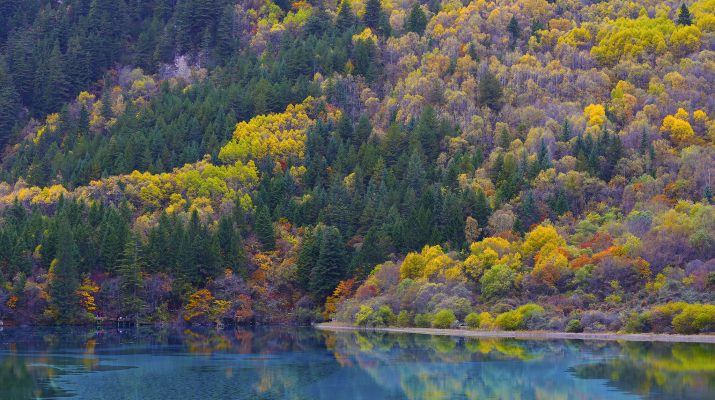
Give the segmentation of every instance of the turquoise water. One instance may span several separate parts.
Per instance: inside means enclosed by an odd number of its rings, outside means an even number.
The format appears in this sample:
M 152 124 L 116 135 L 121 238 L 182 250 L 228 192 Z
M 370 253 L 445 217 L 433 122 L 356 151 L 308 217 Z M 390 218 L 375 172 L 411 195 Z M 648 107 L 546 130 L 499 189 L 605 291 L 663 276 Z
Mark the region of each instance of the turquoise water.
M 6 328 L 0 332 L 0 399 L 59 398 L 104 399 L 523 399 L 715 399 L 715 345 L 693 344 L 474 339 L 422 335 L 350 332 L 332 333 L 306 328 L 279 327 L 250 330 L 135 330 L 58 328 L 54 329 Z

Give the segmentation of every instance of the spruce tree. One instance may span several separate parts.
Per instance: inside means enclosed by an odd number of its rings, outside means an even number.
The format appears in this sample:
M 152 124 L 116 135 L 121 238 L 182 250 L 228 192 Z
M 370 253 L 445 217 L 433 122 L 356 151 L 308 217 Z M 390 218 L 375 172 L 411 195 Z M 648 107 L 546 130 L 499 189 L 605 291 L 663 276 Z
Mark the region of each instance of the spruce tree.
M 275 249 L 275 234 L 271 218 L 267 207 L 265 205 L 259 207 L 256 214 L 255 227 L 256 234 L 264 250 L 269 251 Z
M 140 295 L 143 285 L 141 271 L 145 269 L 145 265 L 140 242 L 133 234 L 130 234 L 126 241 L 119 263 L 117 270 L 117 274 L 119 278 L 121 299 L 120 300 L 122 316 L 130 316 L 136 323 L 146 306 Z
M 346 253 L 344 244 L 339 230 L 332 226 L 328 226 L 323 231 L 321 237 L 318 257 L 315 266 L 311 272 L 310 287 L 311 293 L 321 300 L 330 295 L 340 281 L 345 277 L 346 269 Z
M 507 31 L 508 31 L 512 39 L 512 43 L 514 43 L 519 39 L 521 31 L 519 26 L 518 21 L 515 16 L 512 16 L 512 17 L 507 27 Z
M 500 111 L 503 105 L 503 92 L 501 84 L 497 78 L 490 72 L 486 72 L 479 82 L 479 101 L 490 108 L 495 111 Z
M 17 118 L 17 114 L 20 108 L 20 99 L 14 85 L 12 76 L 10 76 L 7 66 L 4 60 L 0 58 L 0 149 L 3 149 L 5 145 L 9 142 L 13 127 Z
M 367 142 L 370 137 L 372 133 L 372 125 L 370 120 L 367 115 L 361 115 L 355 128 L 353 134 L 352 143 L 357 146 Z
M 410 32 L 414 32 L 422 36 L 427 24 L 427 19 L 425 14 L 421 7 L 419 2 L 415 2 L 413 6 L 406 22 L 405 27 L 406 31 Z
M 79 321 L 80 314 L 80 306 L 79 299 L 76 293 L 80 285 L 80 281 L 77 271 L 78 252 L 69 220 L 62 211 L 57 220 L 56 253 L 49 270 L 48 288 L 50 305 L 58 324 L 71 324 Z
M 688 8 L 685 3 L 682 3 L 680 8 L 678 14 L 677 24 L 682 25 L 689 26 L 687 25 L 692 25 L 692 16 Z
M 342 32 L 351 28 L 356 24 L 356 17 L 352 9 L 351 4 L 349 0 L 342 0 L 335 24 L 337 29 Z
M 367 0 L 365 7 L 365 11 L 363 17 L 363 23 L 374 31 L 377 31 L 380 25 L 381 20 L 383 12 L 381 6 L 381 0 Z
M 243 244 L 240 236 L 234 227 L 232 219 L 228 217 L 222 217 L 219 222 L 218 226 L 217 235 L 218 244 L 221 252 L 222 266 L 230 268 L 235 272 L 244 277 L 247 273 L 245 263 L 245 257 L 243 249 Z
M 320 251 L 321 228 L 319 227 L 314 228 L 316 229 L 308 230 L 302 239 L 301 248 L 296 264 L 297 272 L 297 284 L 303 289 L 307 291 L 310 287 L 311 273 L 316 264 Z

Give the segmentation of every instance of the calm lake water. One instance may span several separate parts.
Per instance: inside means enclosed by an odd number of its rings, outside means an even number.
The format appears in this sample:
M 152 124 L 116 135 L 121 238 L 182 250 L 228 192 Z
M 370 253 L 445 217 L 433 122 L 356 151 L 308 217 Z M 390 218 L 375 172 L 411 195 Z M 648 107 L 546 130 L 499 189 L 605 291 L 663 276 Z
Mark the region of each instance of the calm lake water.
M 338 333 L 323 332 L 309 328 L 280 328 L 249 330 L 171 330 L 141 329 L 135 330 L 58 328 L 54 329 L 5 328 L 0 334 L 0 399 L 57 398 L 112 399 L 476 399 L 715 399 L 715 344 L 633 343 L 491 339 L 480 339 L 402 334 L 342 332 Z

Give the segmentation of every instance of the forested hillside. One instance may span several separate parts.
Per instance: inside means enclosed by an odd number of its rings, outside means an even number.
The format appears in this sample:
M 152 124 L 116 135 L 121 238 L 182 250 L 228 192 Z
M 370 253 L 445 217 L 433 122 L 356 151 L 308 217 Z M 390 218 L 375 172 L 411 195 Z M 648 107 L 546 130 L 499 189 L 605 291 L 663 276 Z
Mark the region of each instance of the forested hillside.
M 428 1 L 114 0 L 0 0 L 0 320 L 32 324 L 79 324 L 120 317 L 145 323 L 302 323 L 330 318 L 365 326 L 388 325 L 449 327 L 461 323 L 479 329 L 533 329 L 699 333 L 715 328 L 715 1 L 593 1 L 567 0 Z

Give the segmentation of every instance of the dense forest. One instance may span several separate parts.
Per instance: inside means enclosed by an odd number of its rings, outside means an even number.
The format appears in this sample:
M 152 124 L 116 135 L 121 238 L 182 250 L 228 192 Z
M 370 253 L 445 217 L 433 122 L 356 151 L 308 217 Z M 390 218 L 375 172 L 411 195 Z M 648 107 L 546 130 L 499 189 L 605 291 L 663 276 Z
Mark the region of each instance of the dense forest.
M 234 324 L 305 323 L 330 319 L 363 326 L 466 326 L 477 329 L 701 333 L 715 331 L 715 6 L 715 1 L 463 0 L 145 0 L 0 0 L 0 320 L 17 324 L 83 324 L 120 319 L 142 323 Z

